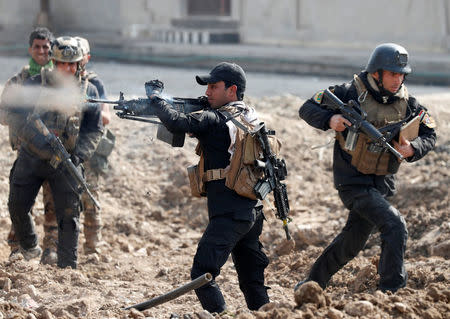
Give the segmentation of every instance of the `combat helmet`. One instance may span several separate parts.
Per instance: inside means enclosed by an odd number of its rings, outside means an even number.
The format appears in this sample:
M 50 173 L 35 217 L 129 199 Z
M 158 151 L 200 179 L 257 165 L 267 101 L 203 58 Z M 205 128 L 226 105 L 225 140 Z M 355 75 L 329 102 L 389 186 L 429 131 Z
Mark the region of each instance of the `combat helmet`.
M 409 58 L 408 53 L 405 48 L 397 44 L 393 43 L 385 43 L 377 46 L 372 53 L 369 59 L 366 67 L 366 71 L 370 73 L 374 73 L 381 70 L 385 70 L 404 74 L 408 74 L 412 71 L 408 59 Z
M 89 43 L 87 39 L 82 37 L 76 36 L 75 39 L 78 41 L 79 45 L 80 49 L 81 47 L 82 53 L 83 55 L 87 55 L 90 54 L 90 47 Z
M 63 36 L 57 38 L 52 44 L 52 52 L 50 58 L 56 61 L 61 62 L 68 62 L 72 63 L 81 61 L 83 58 L 83 53 L 78 41 L 74 38 L 69 36 Z

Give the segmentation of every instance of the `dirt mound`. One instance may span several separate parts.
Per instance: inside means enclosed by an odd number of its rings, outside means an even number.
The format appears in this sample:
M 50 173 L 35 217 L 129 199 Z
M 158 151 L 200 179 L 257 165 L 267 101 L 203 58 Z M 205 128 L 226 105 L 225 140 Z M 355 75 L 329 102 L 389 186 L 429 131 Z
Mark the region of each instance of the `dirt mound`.
M 222 318 L 343 318 L 355 316 L 371 318 L 397 317 L 408 318 L 449 318 L 450 284 L 449 263 L 450 231 L 449 214 L 450 112 L 447 106 L 450 96 L 423 96 L 418 99 L 426 104 L 437 120 L 439 137 L 436 150 L 417 163 L 402 165 L 399 175 L 399 192 L 393 200 L 407 220 L 409 232 L 406 265 L 409 275 L 408 286 L 394 295 L 377 292 L 376 259 L 380 251 L 378 235 L 373 236 L 360 254 L 333 277 L 326 291 L 316 291 L 319 302 L 304 297 L 299 305 L 295 302 L 293 286 L 304 278 L 316 257 L 344 225 L 347 215 L 333 187 L 331 166 L 333 133 L 314 130 L 298 118 L 297 111 L 302 101 L 293 95 L 248 100 L 257 108 L 268 127 L 274 128 L 283 141 L 282 155 L 286 158 L 289 175 L 287 181 L 292 219 L 290 226 L 294 242 L 286 242 L 281 222 L 275 219 L 269 207 L 264 208 L 268 220 L 261 238 L 271 262 L 265 274 L 271 302 L 253 313 L 246 309 L 232 263 L 227 262 L 217 280 L 223 291 L 230 313 Z M 208 318 L 192 292 L 170 302 L 142 312 L 121 310 L 126 306 L 141 302 L 169 291 L 189 281 L 190 269 L 197 243 L 207 222 L 205 200 L 190 198 L 186 167 L 198 160 L 194 154 L 195 140 L 187 138 L 185 147 L 175 149 L 155 139 L 155 128 L 149 124 L 116 119 L 110 125 L 117 138 L 117 145 L 110 158 L 112 167 L 111 174 L 100 183 L 103 222 L 101 254 L 87 256 L 79 251 L 79 269 L 73 270 L 41 265 L 36 261 L 8 261 L 9 249 L 4 240 L 0 244 L 0 318 Z M 16 156 L 9 148 L 7 129 L 0 126 L 0 134 L 5 137 L 0 143 L 0 237 L 5 239 L 10 226 L 7 205 L 9 170 Z M 40 198 L 35 208 L 37 228 L 42 239 L 43 207 Z

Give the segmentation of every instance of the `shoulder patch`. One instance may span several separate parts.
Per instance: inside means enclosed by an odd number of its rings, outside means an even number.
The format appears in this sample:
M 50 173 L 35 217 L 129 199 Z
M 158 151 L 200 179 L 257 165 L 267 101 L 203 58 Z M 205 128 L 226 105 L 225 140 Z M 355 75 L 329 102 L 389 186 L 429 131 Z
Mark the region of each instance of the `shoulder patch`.
M 320 90 L 322 91 L 319 91 L 315 94 L 313 98 L 314 102 L 318 103 L 316 104 L 321 104 L 323 97 L 324 90 Z
M 429 115 L 426 111 L 422 110 L 419 114 L 421 121 L 423 124 L 430 128 L 434 128 L 436 127 L 436 123 L 434 119 L 430 116 Z

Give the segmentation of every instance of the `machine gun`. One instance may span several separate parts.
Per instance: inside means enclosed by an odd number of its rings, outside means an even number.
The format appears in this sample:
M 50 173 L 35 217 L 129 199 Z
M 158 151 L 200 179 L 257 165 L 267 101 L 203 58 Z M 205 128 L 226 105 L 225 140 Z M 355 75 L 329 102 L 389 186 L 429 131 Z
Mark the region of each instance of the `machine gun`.
M 45 137 L 45 141 L 49 143 L 54 153 L 50 161 L 51 166 L 56 169 L 61 165 L 68 174 L 63 174 L 73 191 L 80 195 L 85 192 L 86 192 L 96 207 L 100 209 L 101 208 L 99 203 L 92 194 L 89 189 L 84 178 L 73 163 L 69 154 L 58 137 L 51 133 L 38 115 L 33 115 L 29 121 L 30 125 L 34 125 L 38 132 L 39 132 Z
M 258 180 L 254 188 L 255 193 L 257 198 L 261 200 L 265 199 L 268 194 L 273 191 L 275 205 L 276 211 L 275 216 L 283 222 L 283 227 L 285 231 L 287 240 L 292 240 L 288 228 L 288 224 L 291 220 L 289 216 L 289 211 L 290 209 L 288 199 L 286 184 L 280 182 L 286 179 L 287 173 L 286 165 L 284 159 L 278 159 L 272 150 L 269 142 L 268 135 L 275 135 L 274 130 L 268 130 L 262 121 L 251 133 L 260 144 L 263 154 L 263 160 L 256 160 L 255 166 L 262 169 L 264 175 L 262 179 Z
M 159 121 L 151 119 L 153 118 L 157 118 L 155 111 L 152 107 L 152 102 L 150 97 L 155 94 L 161 97 L 161 94 L 164 88 L 164 84 L 158 80 L 153 80 L 145 83 L 145 89 L 147 98 L 140 98 L 128 100 L 125 100 L 123 93 L 120 92 L 119 100 L 114 101 L 102 99 L 95 99 L 89 98 L 86 102 L 95 103 L 99 103 L 114 104 L 114 109 L 117 110 L 116 114 L 119 118 L 145 122 L 149 123 L 158 124 L 157 138 L 169 144 L 174 147 L 182 147 L 184 144 L 185 134 L 173 134 L 166 129 L 165 126 Z M 176 110 L 183 113 L 190 113 L 200 111 L 210 106 L 206 96 L 202 96 L 198 98 L 186 98 L 174 97 L 162 98 Z
M 384 148 L 388 150 L 397 157 L 400 161 L 404 159 L 402 155 L 389 143 L 384 135 L 374 126 L 369 122 L 366 119 L 367 114 L 362 110 L 356 101 L 352 100 L 345 104 L 335 95 L 328 89 L 326 89 L 323 94 L 322 104 L 333 110 L 337 111 L 352 124 L 348 129 L 349 131 L 346 139 L 345 146 L 346 149 L 352 151 L 356 144 L 358 133 L 360 131 L 367 135 L 372 141 L 380 145 Z

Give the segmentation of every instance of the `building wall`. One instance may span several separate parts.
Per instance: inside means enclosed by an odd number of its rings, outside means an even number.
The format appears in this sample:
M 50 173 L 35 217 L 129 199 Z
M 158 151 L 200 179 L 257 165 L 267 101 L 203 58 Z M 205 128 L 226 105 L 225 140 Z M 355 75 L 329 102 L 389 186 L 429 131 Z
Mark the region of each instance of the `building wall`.
M 116 33 L 121 31 L 122 27 L 122 19 L 120 9 L 121 0 L 70 0 L 58 1 L 50 0 L 51 15 L 54 29 L 63 32 L 76 30 L 77 31 L 85 31 L 108 32 Z
M 243 12 L 241 36 L 244 41 L 250 43 L 270 42 L 275 43 L 290 43 L 311 46 L 337 46 L 360 47 L 365 48 L 381 42 L 398 42 L 415 49 L 429 51 L 448 50 L 450 4 L 448 0 L 393 0 L 364 1 L 356 0 L 337 1 L 333 0 L 285 0 L 281 1 L 261 0 L 240 0 Z
M 252 44 L 292 44 L 305 46 L 371 48 L 376 44 L 389 41 L 401 43 L 411 49 L 430 52 L 450 50 L 450 0 L 379 0 L 375 1 L 345 0 L 340 1 L 330 0 L 231 0 L 231 18 L 238 21 L 241 42 Z M 113 36 L 122 35 L 128 38 L 152 38 L 152 33 L 159 29 L 170 29 L 172 19 L 186 18 L 186 0 L 50 0 L 52 28 L 58 32 L 73 31 L 111 34 Z M 39 10 L 39 0 L 0 0 L 0 31 L 11 30 L 23 36 L 31 30 Z
M 39 10 L 39 1 L 19 0 L 12 1 L 4 0 L 0 0 L 0 31 L 5 31 L 5 34 L 2 34 L 3 41 L 7 40 L 10 41 L 18 40 L 20 41 L 24 40 L 28 41 L 28 36 L 34 25 L 37 19 L 37 13 Z M 16 31 L 8 35 L 9 30 L 13 30 Z
M 121 1 L 121 21 L 123 25 L 123 35 L 133 38 L 145 36 L 151 37 L 151 34 L 155 29 L 170 28 L 171 23 L 171 19 L 181 17 L 184 10 L 183 5 L 184 1 L 172 0 L 131 0 L 127 1 Z

